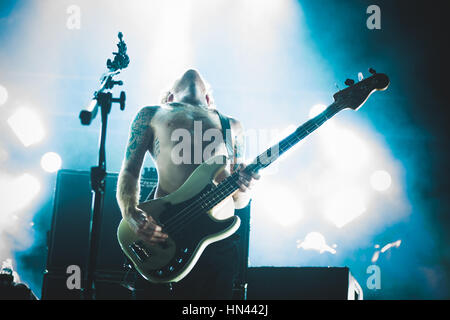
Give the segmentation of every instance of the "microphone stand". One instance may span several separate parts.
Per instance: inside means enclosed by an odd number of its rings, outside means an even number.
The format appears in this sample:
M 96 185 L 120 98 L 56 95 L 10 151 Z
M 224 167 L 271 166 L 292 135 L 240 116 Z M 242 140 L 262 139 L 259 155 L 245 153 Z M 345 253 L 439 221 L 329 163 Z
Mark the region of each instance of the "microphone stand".
M 83 288 L 83 299 L 92 300 L 96 299 L 95 284 L 95 275 L 100 234 L 101 222 L 104 201 L 106 170 L 106 139 L 108 116 L 112 108 L 112 103 L 119 103 L 122 112 L 125 108 L 126 93 L 122 91 L 119 98 L 113 98 L 112 93 L 109 91 L 116 85 L 123 85 L 123 81 L 115 81 L 113 78 L 121 72 L 117 70 L 126 68 L 129 63 L 129 59 L 126 53 L 126 45 L 122 38 L 122 32 L 118 36 L 120 41 L 117 45 L 119 50 L 115 54 L 114 61 L 107 59 L 107 66 L 109 70 L 101 79 L 101 86 L 99 90 L 94 93 L 94 97 L 88 109 L 81 111 L 79 117 L 81 121 L 82 125 L 90 125 L 92 121 L 96 116 L 100 107 L 101 120 L 101 124 L 98 161 L 98 166 L 91 167 L 90 177 L 91 181 L 91 187 L 93 194 L 93 205 L 90 220 L 89 243 L 89 247 L 86 276 Z

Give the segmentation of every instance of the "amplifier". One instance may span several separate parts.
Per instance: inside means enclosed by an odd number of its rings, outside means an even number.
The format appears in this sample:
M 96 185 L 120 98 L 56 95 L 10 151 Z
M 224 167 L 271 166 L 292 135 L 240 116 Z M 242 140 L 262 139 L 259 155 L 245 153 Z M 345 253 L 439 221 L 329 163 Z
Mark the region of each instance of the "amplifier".
M 96 289 L 96 300 L 134 300 L 134 291 L 128 287 L 126 282 L 118 279 L 111 279 L 109 274 L 106 278 L 101 274 L 96 277 L 95 285 Z M 74 289 L 70 291 L 67 287 L 67 275 L 48 273 L 44 275 L 44 289 L 42 295 L 42 299 L 47 300 L 82 300 L 83 296 L 80 290 Z
M 75 265 L 80 267 L 82 279 L 84 278 L 87 265 L 89 242 L 89 228 L 92 203 L 92 194 L 90 184 L 90 172 L 69 170 L 59 170 L 57 177 L 54 199 L 53 212 L 51 229 L 48 233 L 48 251 L 46 271 L 44 278 L 42 294 L 43 299 L 56 298 L 65 296 L 70 297 L 77 296 L 76 292 L 61 292 L 65 290 L 69 291 L 65 286 L 65 280 L 68 276 L 66 272 L 68 266 Z M 127 270 L 123 267 L 126 261 L 116 237 L 116 230 L 122 217 L 116 199 L 117 174 L 108 173 L 106 179 L 104 205 L 102 214 L 96 274 L 100 276 L 104 274 L 114 278 L 112 282 L 119 282 L 125 277 Z M 157 184 L 157 171 L 153 168 L 146 168 L 141 179 L 141 201 L 145 200 L 147 196 Z
M 247 276 L 248 285 L 247 292 L 247 299 L 250 300 L 362 300 L 363 294 L 361 287 L 354 278 L 347 267 L 253 267 L 248 269 Z

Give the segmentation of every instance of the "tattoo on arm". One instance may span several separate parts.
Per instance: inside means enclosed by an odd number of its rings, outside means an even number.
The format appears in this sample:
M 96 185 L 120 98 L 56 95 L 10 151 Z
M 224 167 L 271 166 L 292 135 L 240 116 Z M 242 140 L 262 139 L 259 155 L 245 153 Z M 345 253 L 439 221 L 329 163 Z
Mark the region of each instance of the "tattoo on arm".
M 131 125 L 129 138 L 126 150 L 124 166 L 129 172 L 136 176 L 138 175 L 142 165 L 145 154 L 148 149 L 152 139 L 152 133 L 150 129 L 150 123 L 157 110 L 157 107 L 145 107 L 136 116 Z

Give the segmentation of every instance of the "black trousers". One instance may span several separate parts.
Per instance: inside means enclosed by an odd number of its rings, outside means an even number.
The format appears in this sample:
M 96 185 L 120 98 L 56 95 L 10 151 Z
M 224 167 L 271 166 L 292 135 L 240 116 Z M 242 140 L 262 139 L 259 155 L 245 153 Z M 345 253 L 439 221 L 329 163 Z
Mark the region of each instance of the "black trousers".
M 233 285 L 238 272 L 239 251 L 238 242 L 239 237 L 231 236 L 231 237 L 209 245 L 205 250 L 195 266 L 187 276 L 177 283 L 167 284 L 158 284 L 150 283 L 139 275 L 136 284 L 136 299 L 155 300 L 168 300 L 172 299 L 179 300 L 231 300 L 233 296 Z

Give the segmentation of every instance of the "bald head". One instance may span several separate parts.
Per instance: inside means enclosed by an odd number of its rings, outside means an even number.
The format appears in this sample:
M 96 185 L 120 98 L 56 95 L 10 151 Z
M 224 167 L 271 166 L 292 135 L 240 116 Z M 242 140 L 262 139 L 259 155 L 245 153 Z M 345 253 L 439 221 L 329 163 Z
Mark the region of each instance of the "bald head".
M 197 106 L 210 106 L 212 102 L 210 94 L 208 93 L 207 86 L 205 82 L 197 70 L 189 69 L 183 74 L 181 78 L 176 81 L 167 96 L 167 102 L 177 102 L 186 103 Z

